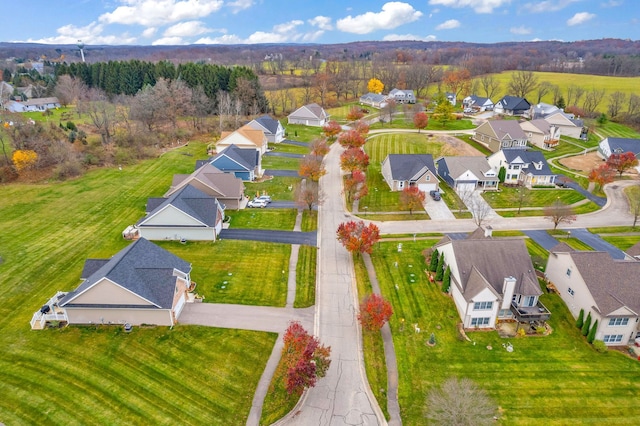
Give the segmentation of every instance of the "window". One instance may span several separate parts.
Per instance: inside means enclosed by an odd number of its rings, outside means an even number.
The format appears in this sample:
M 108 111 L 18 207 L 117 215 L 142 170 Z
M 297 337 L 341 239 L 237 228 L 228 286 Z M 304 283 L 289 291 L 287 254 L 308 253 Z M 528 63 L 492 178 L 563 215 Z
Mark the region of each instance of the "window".
M 626 326 L 628 323 L 629 318 L 618 317 L 616 318 L 610 318 L 609 322 L 609 326 Z
M 404 187 L 405 182 L 403 181 L 398 181 L 398 188 L 403 189 L 401 188 L 405 188 Z
M 472 318 L 471 321 L 471 326 L 475 326 L 488 325 L 490 320 L 490 317 L 485 317 L 481 318 Z
M 491 310 L 493 302 L 489 301 L 487 302 L 475 302 L 474 305 L 474 310 Z
M 569 278 L 571 276 L 571 272 L 572 272 L 570 268 L 568 268 L 566 272 L 566 274 Z
M 524 301 L 523 306 L 527 307 L 531 307 L 535 306 L 536 296 L 526 296 L 524 299 Z
M 622 342 L 623 336 L 622 334 L 617 334 L 619 335 L 604 335 L 603 340 L 606 343 L 618 343 Z
M 569 287 L 567 291 L 568 291 L 568 293 L 572 296 L 574 296 L 574 291 L 573 289 Z
M 430 181 L 430 175 L 426 175 L 425 180 L 426 181 Z

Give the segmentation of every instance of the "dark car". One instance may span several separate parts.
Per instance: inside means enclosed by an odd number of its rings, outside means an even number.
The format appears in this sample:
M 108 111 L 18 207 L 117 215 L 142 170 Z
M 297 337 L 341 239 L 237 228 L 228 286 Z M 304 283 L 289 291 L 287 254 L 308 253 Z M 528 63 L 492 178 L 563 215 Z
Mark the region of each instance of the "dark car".
M 441 196 L 438 190 L 433 190 L 429 192 L 432 199 L 436 201 L 440 201 L 441 200 Z

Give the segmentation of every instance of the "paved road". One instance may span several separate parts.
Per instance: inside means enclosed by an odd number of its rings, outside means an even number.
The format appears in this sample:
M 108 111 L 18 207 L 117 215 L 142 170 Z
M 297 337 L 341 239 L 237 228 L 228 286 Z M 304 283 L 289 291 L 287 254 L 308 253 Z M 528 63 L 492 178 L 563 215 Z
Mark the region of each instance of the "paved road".
M 231 228 L 227 229 L 223 229 L 220 234 L 220 239 L 241 240 L 248 240 L 269 242 L 306 245 L 313 246 L 317 246 L 317 235 L 316 231 L 308 232 L 286 231 L 254 229 L 236 229 Z

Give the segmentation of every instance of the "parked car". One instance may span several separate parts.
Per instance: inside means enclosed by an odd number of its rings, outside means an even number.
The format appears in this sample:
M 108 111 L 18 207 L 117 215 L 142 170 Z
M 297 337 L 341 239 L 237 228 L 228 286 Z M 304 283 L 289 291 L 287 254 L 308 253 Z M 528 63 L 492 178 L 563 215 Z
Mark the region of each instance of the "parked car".
M 272 200 L 270 196 L 266 195 L 263 195 L 256 198 L 258 200 L 262 200 L 266 202 L 268 204 L 269 202 L 270 204 Z
M 252 208 L 264 208 L 268 205 L 267 201 L 256 198 L 248 202 L 247 207 Z
M 471 108 L 466 108 L 462 111 L 465 113 L 473 113 L 473 109 Z
M 429 192 L 431 197 L 434 201 L 439 201 L 441 200 L 441 196 L 438 190 L 433 190 Z

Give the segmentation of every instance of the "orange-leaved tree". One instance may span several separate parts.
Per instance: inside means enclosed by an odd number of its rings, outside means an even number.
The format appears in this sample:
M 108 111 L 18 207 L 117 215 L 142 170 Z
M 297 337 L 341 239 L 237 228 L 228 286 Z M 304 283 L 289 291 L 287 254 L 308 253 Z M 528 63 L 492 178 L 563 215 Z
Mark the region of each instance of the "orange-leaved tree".
M 359 133 L 364 136 L 366 136 L 369 132 L 370 128 L 369 124 L 365 121 L 361 120 L 358 120 L 355 124 L 354 129 Z
M 380 330 L 393 314 L 393 311 L 391 303 L 378 294 L 370 294 L 363 299 L 360 305 L 360 311 L 358 315 L 358 319 L 365 330 L 370 331 Z
M 607 166 L 618 172 L 620 176 L 627 170 L 638 165 L 638 160 L 633 152 L 626 152 L 624 153 L 614 153 L 610 155 L 606 162 Z
M 322 158 L 316 155 L 309 154 L 304 157 L 300 163 L 298 174 L 302 177 L 317 182 L 325 173 L 326 175 L 326 170 L 322 162 Z
M 361 133 L 354 129 L 341 133 L 339 137 L 338 136 L 338 141 L 340 145 L 346 148 L 354 147 L 361 148 L 365 143 L 365 138 Z
M 418 209 L 423 207 L 426 196 L 425 192 L 420 190 L 417 186 L 412 186 L 410 187 L 405 187 L 400 194 L 399 200 L 400 202 L 400 208 L 403 210 L 409 210 L 411 216 L 414 209 Z
M 311 154 L 316 156 L 323 157 L 329 152 L 329 147 L 325 138 L 316 138 L 310 142 L 309 147 Z
M 367 86 L 367 90 L 372 93 L 381 94 L 384 89 L 384 85 L 379 79 L 375 78 L 371 78 L 368 82 Z
M 588 180 L 591 182 L 595 182 L 601 188 L 606 184 L 612 182 L 614 178 L 615 172 L 609 165 L 605 164 L 601 164 L 601 165 L 591 170 L 588 176 Z
M 285 381 L 286 389 L 289 394 L 301 395 L 305 388 L 309 388 L 315 386 L 317 379 L 325 376 L 331 362 L 330 357 L 331 348 L 321 345 L 318 339 L 307 332 L 299 322 L 294 321 L 290 323 L 283 337 L 284 344 L 281 357 L 284 364 L 287 370 Z
M 349 221 L 339 225 L 337 232 L 337 238 L 350 253 L 360 254 L 358 253 L 371 253 L 375 244 L 380 240 L 379 229 L 375 224 L 371 223 L 367 225 L 362 221 Z
M 351 203 L 355 200 L 359 200 L 360 199 L 368 194 L 368 187 L 366 183 L 366 175 L 360 170 L 354 170 L 351 174 L 345 177 L 344 184 L 344 190 L 347 196 L 347 202 Z
M 353 105 L 355 106 L 352 106 L 346 117 L 348 121 L 355 121 L 361 119 L 364 115 L 364 113 L 360 107 Z
M 365 171 L 369 164 L 369 157 L 361 148 L 351 147 L 346 150 L 341 154 L 340 159 L 340 164 L 342 169 L 347 172 L 351 173 L 356 170 Z
M 38 159 L 38 155 L 35 151 L 31 150 L 16 150 L 12 156 L 12 160 L 18 172 L 29 169 L 34 166 Z
M 428 115 L 424 112 L 422 111 L 415 114 L 413 120 L 414 126 L 420 131 L 428 126 Z
M 323 126 L 322 130 L 326 138 L 330 141 L 334 141 L 338 135 L 342 130 L 342 128 L 339 123 L 334 120 L 332 120 Z

